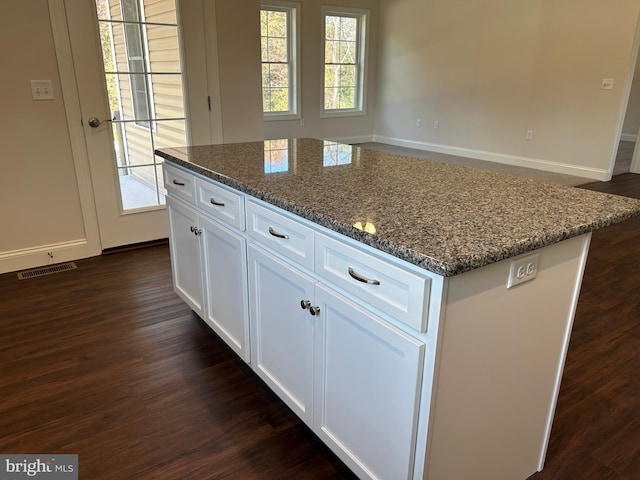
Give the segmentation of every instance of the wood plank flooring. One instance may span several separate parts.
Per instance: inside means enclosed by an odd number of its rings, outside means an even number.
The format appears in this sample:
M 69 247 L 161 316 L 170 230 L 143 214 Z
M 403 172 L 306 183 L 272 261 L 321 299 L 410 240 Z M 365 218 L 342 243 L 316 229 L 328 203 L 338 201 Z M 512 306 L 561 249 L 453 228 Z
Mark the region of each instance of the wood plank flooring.
M 81 480 L 157 479 L 354 479 L 351 473 L 188 308 L 172 291 L 168 246 L 158 245 L 143 249 L 120 252 L 77 262 L 78 270 L 19 281 L 14 273 L 0 276 L 0 453 L 79 453 Z M 640 284 L 640 218 L 594 233 L 544 471 L 533 475 L 530 480 L 603 479 L 640 479 L 640 296 L 636 290 Z M 640 175 L 615 176 L 612 182 L 590 184 L 585 187 L 640 197 Z
M 349 479 L 356 478 L 334 456 L 206 326 L 173 292 L 167 244 L 77 261 L 78 270 L 20 281 L 15 274 L 0 275 L 0 453 L 79 453 L 79 473 L 82 480 L 167 479 Z

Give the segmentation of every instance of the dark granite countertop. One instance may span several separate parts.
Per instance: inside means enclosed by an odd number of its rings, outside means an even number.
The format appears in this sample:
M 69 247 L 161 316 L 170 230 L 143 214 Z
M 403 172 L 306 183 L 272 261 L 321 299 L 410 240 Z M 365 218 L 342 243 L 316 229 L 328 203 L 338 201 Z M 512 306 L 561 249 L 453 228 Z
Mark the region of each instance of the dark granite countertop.
M 441 163 L 313 139 L 297 139 L 244 143 L 157 149 L 156 154 L 176 164 L 198 173 L 437 274 L 451 276 L 573 237 L 640 215 L 640 200 L 540 182 L 535 180 Z

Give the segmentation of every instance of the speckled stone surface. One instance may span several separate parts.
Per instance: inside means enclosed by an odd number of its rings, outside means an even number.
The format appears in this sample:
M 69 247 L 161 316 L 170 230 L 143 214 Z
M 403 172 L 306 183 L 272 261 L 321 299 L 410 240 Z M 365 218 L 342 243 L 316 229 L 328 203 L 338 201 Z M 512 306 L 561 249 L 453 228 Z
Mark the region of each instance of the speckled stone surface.
M 437 274 L 451 276 L 567 239 L 640 215 L 640 200 L 544 183 L 530 179 L 338 144 L 315 139 L 289 140 L 171 148 L 155 151 L 163 158 L 198 173 Z M 375 233 L 371 234 L 354 227 L 358 223 L 375 225 Z

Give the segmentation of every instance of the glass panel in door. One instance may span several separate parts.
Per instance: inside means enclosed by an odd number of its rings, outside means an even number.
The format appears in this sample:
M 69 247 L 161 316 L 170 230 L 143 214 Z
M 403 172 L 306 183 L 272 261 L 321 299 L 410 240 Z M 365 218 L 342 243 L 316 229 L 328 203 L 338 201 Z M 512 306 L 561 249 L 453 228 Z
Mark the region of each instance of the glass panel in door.
M 107 86 L 121 204 L 123 212 L 159 208 L 165 204 L 165 193 L 162 180 L 161 159 L 152 153 L 157 148 L 187 144 L 182 71 L 175 0 L 96 0 L 105 77 Z

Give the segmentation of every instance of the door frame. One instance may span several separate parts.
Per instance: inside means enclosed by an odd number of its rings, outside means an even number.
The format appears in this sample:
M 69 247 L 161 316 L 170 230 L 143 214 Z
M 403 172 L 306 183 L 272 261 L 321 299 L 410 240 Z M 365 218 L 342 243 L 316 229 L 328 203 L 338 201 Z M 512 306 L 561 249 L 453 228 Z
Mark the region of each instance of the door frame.
M 87 256 L 99 255 L 102 250 L 90 168 L 88 152 L 84 136 L 84 131 L 73 62 L 65 9 L 64 0 L 48 0 L 48 4 L 61 88 L 74 166 L 87 245 Z
M 217 143 L 222 142 L 221 108 L 217 59 L 217 36 L 215 30 L 215 0 L 182 1 L 177 0 L 178 16 L 179 22 L 199 27 L 183 30 L 180 40 L 183 69 L 185 112 L 187 116 L 187 137 L 192 144 Z M 100 232 L 94 185 L 91 173 L 91 166 L 81 105 L 67 17 L 65 0 L 48 0 L 48 5 L 64 105 L 85 231 L 89 247 L 86 254 L 79 254 L 74 258 L 81 258 L 98 255 L 108 246 Z

